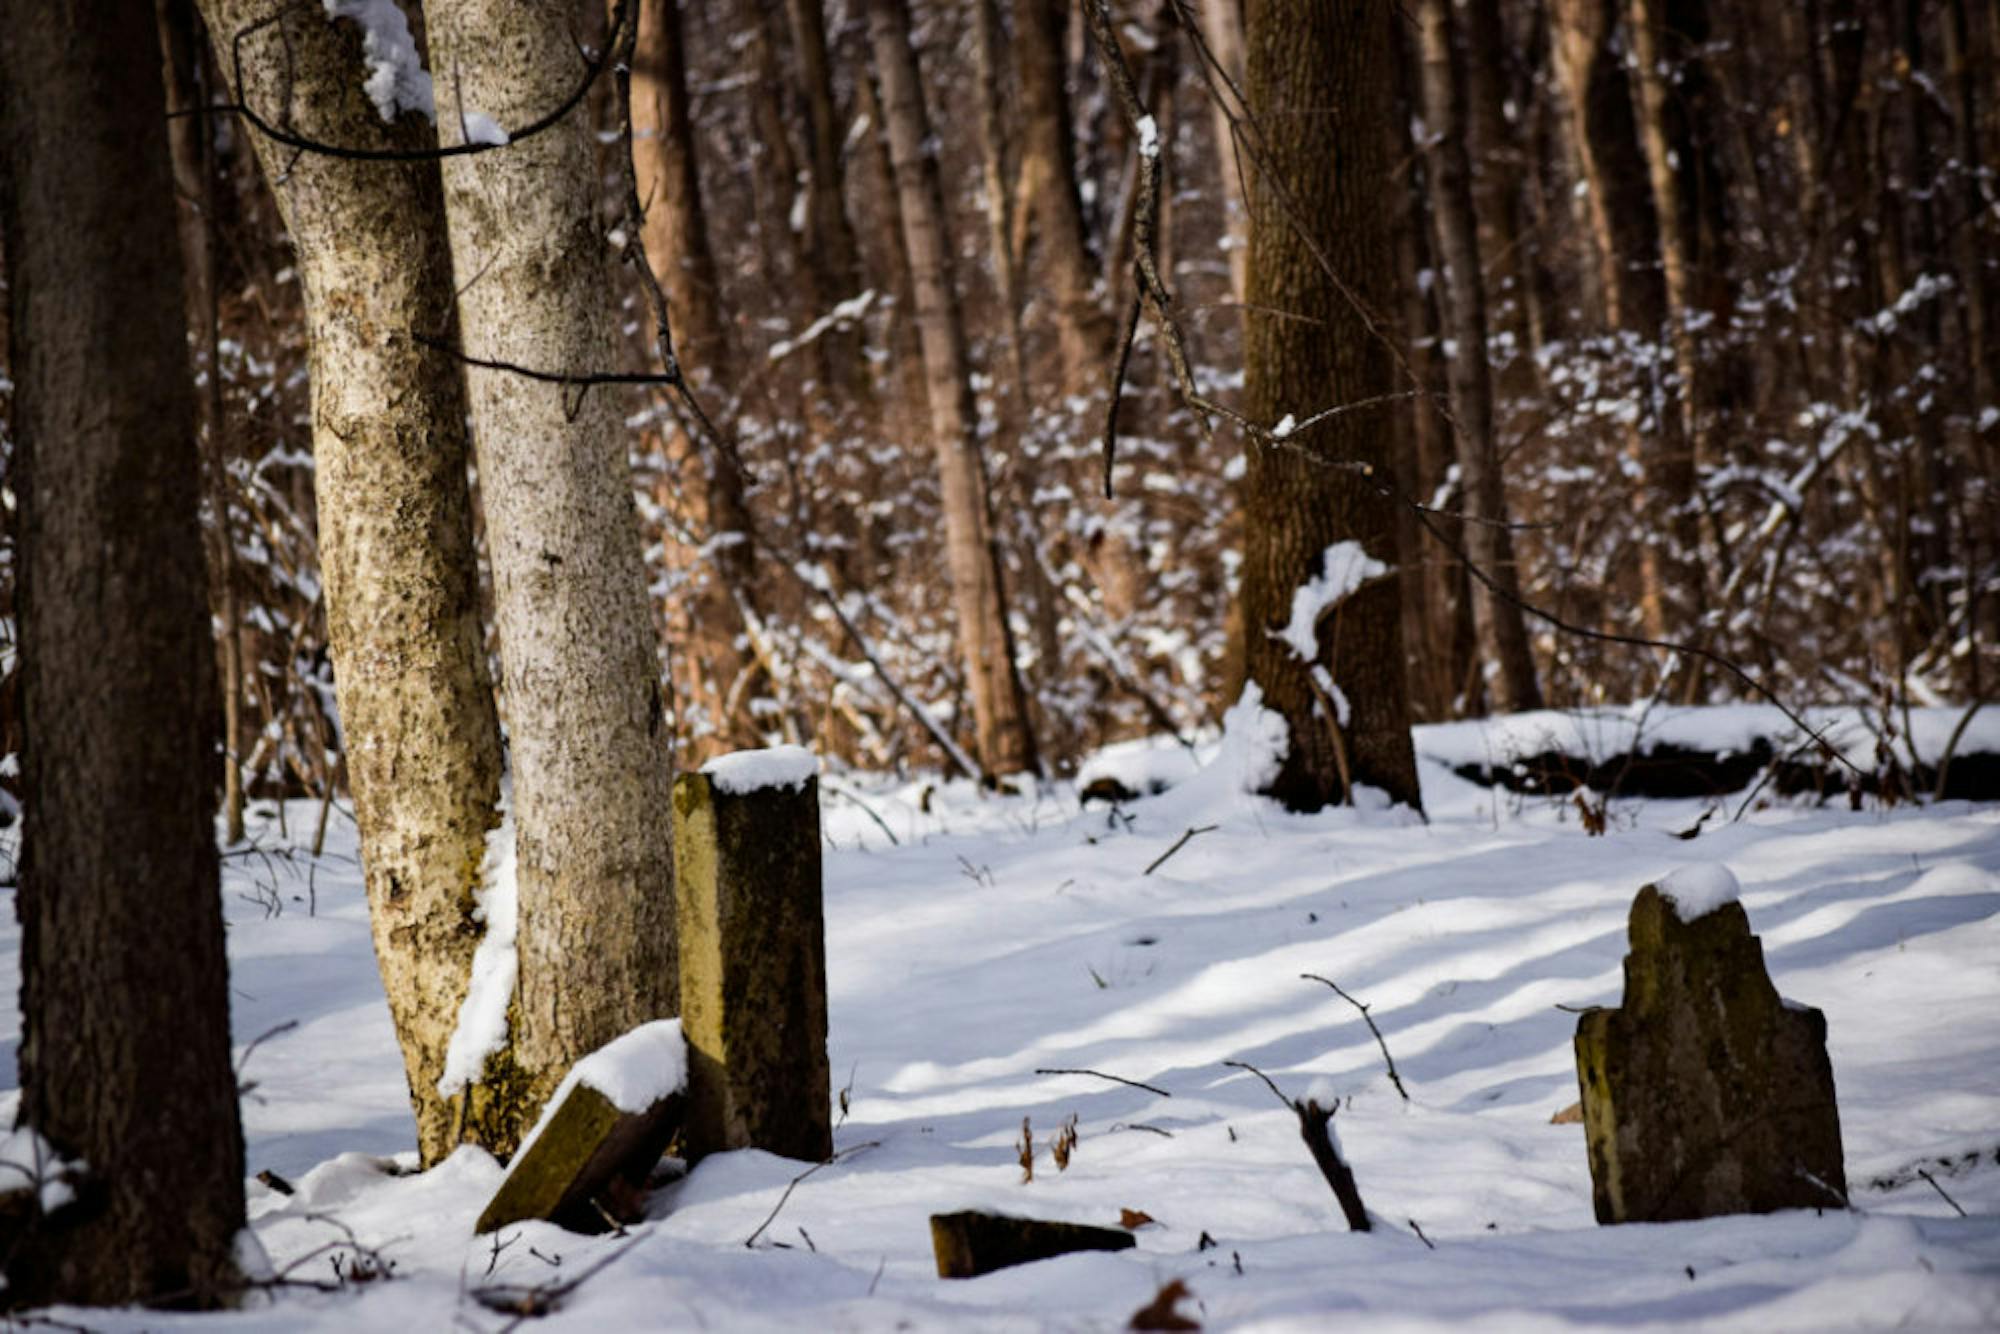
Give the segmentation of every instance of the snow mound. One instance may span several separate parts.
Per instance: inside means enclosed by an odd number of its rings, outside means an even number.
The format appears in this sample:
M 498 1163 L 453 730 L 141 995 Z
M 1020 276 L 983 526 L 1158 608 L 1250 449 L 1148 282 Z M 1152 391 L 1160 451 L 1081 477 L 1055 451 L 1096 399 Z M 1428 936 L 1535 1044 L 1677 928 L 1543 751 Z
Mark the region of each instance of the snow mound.
M 1195 774 L 1145 804 L 1145 813 L 1165 823 L 1193 825 L 1214 822 L 1215 818 L 1243 808 L 1243 798 L 1261 792 L 1277 775 L 1289 748 L 1289 733 L 1282 716 L 1264 707 L 1261 686 L 1252 681 L 1246 682 L 1242 696 L 1223 716 L 1223 735 L 1210 758 Z
M 553 1114 L 579 1084 L 599 1092 L 621 1112 L 637 1114 L 686 1087 L 687 1057 L 680 1019 L 654 1021 L 632 1030 L 577 1061 L 543 1107 L 541 1115 L 512 1160 L 520 1163 Z
M 772 788 L 800 789 L 817 774 L 817 758 L 811 750 L 796 744 L 740 751 L 715 757 L 704 764 L 699 771 L 709 776 L 716 790 L 734 796 Z
M 1673 906 L 1680 920 L 1691 923 L 1740 898 L 1740 886 L 1734 874 L 1721 863 L 1704 862 L 1680 867 L 1659 882 L 1658 888 Z

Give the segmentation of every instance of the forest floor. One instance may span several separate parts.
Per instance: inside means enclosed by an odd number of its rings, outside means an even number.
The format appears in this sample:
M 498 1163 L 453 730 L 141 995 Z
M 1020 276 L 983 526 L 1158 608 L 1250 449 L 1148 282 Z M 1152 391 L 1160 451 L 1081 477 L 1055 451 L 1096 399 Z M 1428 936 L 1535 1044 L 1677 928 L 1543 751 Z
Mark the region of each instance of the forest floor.
M 350 819 L 335 814 L 325 856 L 307 856 L 315 805 L 258 814 L 254 850 L 227 857 L 225 892 L 249 1170 L 278 1174 L 296 1194 L 250 1182 L 250 1226 L 278 1272 L 339 1287 L 257 1292 L 249 1309 L 221 1317 L 59 1310 L 50 1317 L 91 1329 L 502 1330 L 517 1318 L 481 1304 L 481 1290 L 541 1290 L 555 1309 L 528 1329 L 1118 1329 L 1174 1279 L 1190 1290 L 1179 1311 L 1207 1328 L 1429 1330 L 1690 1326 L 1771 1330 L 2000 1328 L 2000 807 L 1962 803 L 1853 810 L 1786 800 L 1741 815 L 1730 799 L 1688 840 L 1708 801 L 1614 801 L 1604 836 L 1587 834 L 1571 801 L 1495 793 L 1452 776 L 1464 728 L 1418 730 L 1428 824 L 1404 811 L 1342 809 L 1298 817 L 1240 792 L 1232 753 L 1158 796 L 1080 808 L 1073 783 L 1014 798 L 847 773 L 823 779 L 832 1076 L 849 1109 L 834 1134 L 839 1159 L 785 1193 L 805 1166 L 753 1150 L 714 1156 L 659 1193 L 628 1236 L 585 1238 L 536 1224 L 471 1235 L 502 1169 L 476 1149 L 417 1175 L 402 1070 L 372 957 Z M 1577 1099 L 1570 1007 L 1618 1003 L 1627 911 L 1638 887 L 1692 861 L 1731 868 L 1779 990 L 1827 1014 L 1853 1210 L 1597 1227 L 1581 1126 L 1550 1121 Z M 971 1207 L 1117 1226 L 1123 1209 L 1150 1215 L 1129 1252 L 1064 1257 L 963 1282 L 935 1276 L 926 1216 Z M 1350 1234 L 1298 1136 L 1296 1119 L 1256 1077 L 1224 1061 L 1252 1062 L 1293 1097 L 1317 1084 L 1343 1096 L 1335 1126 L 1379 1229 Z M 0 1080 L 14 1078 L 19 933 L 11 910 L 0 912 Z M 1185 777 L 1195 765 L 1178 747 L 1133 745 L 1100 755 L 1083 775 Z M 1371 1007 L 1410 1099 L 1391 1086 L 1377 1042 L 1353 1006 L 1305 973 L 1327 977 Z M 1048 1142 L 1071 1116 L 1080 1138 L 1065 1171 Z M 1032 1181 L 1017 1161 L 1024 1117 L 1036 1142 Z

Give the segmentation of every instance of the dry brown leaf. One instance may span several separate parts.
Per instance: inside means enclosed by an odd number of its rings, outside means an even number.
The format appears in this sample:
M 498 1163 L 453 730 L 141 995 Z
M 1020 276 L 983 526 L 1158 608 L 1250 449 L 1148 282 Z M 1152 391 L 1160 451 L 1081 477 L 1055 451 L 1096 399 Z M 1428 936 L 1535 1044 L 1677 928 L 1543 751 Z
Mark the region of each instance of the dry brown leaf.
M 1128 1324 L 1131 1330 L 1163 1331 L 1187 1331 L 1201 1329 L 1199 1323 L 1175 1310 L 1178 1302 L 1193 1295 L 1183 1281 L 1176 1279 L 1161 1287 L 1152 1301 L 1135 1312 Z
M 1157 1222 L 1152 1216 L 1145 1212 L 1128 1208 L 1120 1208 L 1120 1226 L 1129 1230 L 1135 1230 L 1148 1224 L 1153 1224 Z
M 1060 1128 L 1051 1145 L 1051 1152 L 1060 1173 L 1066 1169 L 1072 1153 L 1078 1141 L 1077 1115 L 1073 1113 Z

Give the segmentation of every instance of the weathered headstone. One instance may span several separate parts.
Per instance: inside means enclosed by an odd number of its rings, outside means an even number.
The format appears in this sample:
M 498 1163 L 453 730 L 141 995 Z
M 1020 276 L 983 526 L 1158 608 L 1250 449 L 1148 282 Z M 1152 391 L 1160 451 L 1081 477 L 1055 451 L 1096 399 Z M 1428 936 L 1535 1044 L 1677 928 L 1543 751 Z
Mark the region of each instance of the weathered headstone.
M 1631 909 L 1622 1006 L 1588 1012 L 1579 1019 L 1575 1046 L 1597 1219 L 1602 1223 L 1675 1220 L 1792 1208 L 1845 1206 L 1846 1186 L 1834 1087 L 1822 1012 L 1781 999 L 1765 969 L 1762 951 L 1725 867 L 1691 867 L 1640 891 Z
M 676 780 L 674 802 L 682 1018 L 691 1060 L 689 1124 L 684 1142 L 691 1158 L 719 1150 L 754 1147 L 802 1160 L 824 1161 L 832 1152 L 820 842 L 815 758 L 798 746 L 725 755 Z
M 1117 1251 L 1133 1247 L 1136 1241 L 1129 1231 L 1072 1223 L 1032 1219 L 975 1211 L 930 1216 L 934 1253 L 940 1278 L 971 1278 L 1003 1268 L 1082 1251 Z
M 579 1061 L 551 1097 L 543 1118 L 514 1156 L 505 1178 L 476 1223 L 480 1235 L 517 1221 L 543 1218 L 576 1232 L 599 1233 L 635 1218 L 648 1176 L 682 1124 L 687 1058 L 677 1019 L 643 1025 Z

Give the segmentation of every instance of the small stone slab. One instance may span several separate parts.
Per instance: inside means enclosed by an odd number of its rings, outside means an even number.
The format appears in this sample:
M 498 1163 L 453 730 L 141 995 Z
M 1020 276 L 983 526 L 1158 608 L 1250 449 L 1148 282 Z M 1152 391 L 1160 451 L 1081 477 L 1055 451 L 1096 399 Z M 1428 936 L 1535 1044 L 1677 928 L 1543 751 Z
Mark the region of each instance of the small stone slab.
M 1136 1245 L 1131 1232 L 1095 1226 L 1015 1217 L 978 1211 L 931 1215 L 930 1222 L 934 1252 L 940 1278 L 972 1278 L 1004 1268 L 1077 1252 L 1125 1250 Z
M 691 1160 L 711 1152 L 751 1147 L 806 1161 L 824 1161 L 833 1153 L 818 795 L 812 755 L 796 746 L 722 756 L 677 779 L 673 794 L 682 1024 L 688 1047 L 690 1104 L 685 1147 Z
M 622 1111 L 600 1090 L 580 1082 L 573 1085 L 531 1143 L 514 1158 L 507 1175 L 476 1223 L 476 1233 L 485 1234 L 520 1220 L 541 1219 L 580 1233 L 601 1233 L 635 1218 L 647 1178 L 684 1122 L 685 1099 L 679 1092 L 665 1096 L 640 1113 Z
M 1597 1219 L 1601 1223 L 1678 1220 L 1795 1208 L 1845 1207 L 1847 1192 L 1834 1087 L 1822 1011 L 1782 1000 L 1765 969 L 1762 950 L 1740 902 L 1728 899 L 1686 922 L 1671 895 L 1650 884 L 1640 891 L 1631 909 L 1623 1004 L 1581 1015 L 1574 1040 Z

